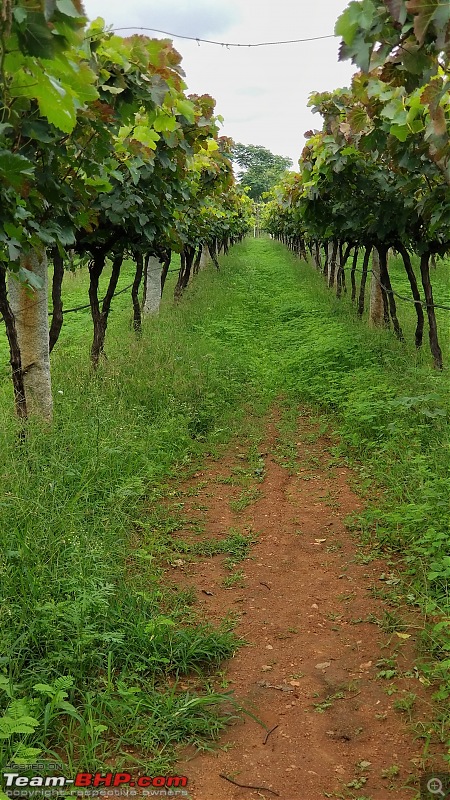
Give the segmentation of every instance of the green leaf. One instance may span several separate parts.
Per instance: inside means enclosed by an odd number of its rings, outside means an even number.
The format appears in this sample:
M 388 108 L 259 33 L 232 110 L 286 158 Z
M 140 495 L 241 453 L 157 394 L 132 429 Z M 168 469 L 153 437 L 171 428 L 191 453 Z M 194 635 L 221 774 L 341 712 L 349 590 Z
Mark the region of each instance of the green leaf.
M 188 100 L 179 100 L 176 102 L 176 106 L 178 113 L 183 115 L 191 125 L 195 122 L 195 117 L 194 108 L 193 103 Z
M 95 101 L 99 96 L 95 85 L 96 81 L 96 76 L 92 69 L 85 63 L 76 64 L 71 61 L 66 63 L 61 60 L 54 60 L 50 64 L 45 63 L 46 71 L 56 77 L 61 84 L 66 88 L 70 87 L 77 99 L 81 104 Z
M 76 123 L 76 109 L 78 105 L 76 98 L 69 86 L 64 87 L 56 77 L 45 70 L 42 63 L 38 62 L 29 66 L 33 69 L 31 83 L 30 76 L 25 70 L 20 70 L 14 77 L 10 89 L 12 97 L 25 97 L 37 100 L 41 114 L 50 122 L 65 133 L 71 133 Z
M 19 45 L 23 53 L 40 58 L 46 58 L 51 59 L 54 54 L 55 40 L 42 13 L 28 11 L 25 19 L 18 31 Z
M 41 120 L 25 119 L 23 122 L 22 128 L 23 136 L 42 142 L 47 143 L 54 141 L 55 137 L 48 125 L 45 121 Z
M 36 691 L 43 693 L 47 693 L 51 696 L 53 696 L 55 692 L 55 690 L 53 686 L 49 684 L 42 684 L 38 683 L 38 684 L 33 685 L 33 689 Z
M 342 37 L 345 43 L 349 45 L 353 42 L 355 34 L 358 29 L 357 2 L 351 2 L 345 10 L 340 16 L 336 22 L 334 31 L 336 36 Z
M 34 166 L 29 160 L 21 155 L 5 150 L 0 151 L 0 179 L 11 185 L 16 189 L 20 189 L 25 183 L 27 178 L 32 177 L 34 173 Z
M 19 258 L 21 253 L 20 244 L 17 240 L 13 239 L 9 239 L 7 242 L 9 257 L 11 261 L 15 261 Z
M 154 150 L 156 149 L 156 144 L 160 138 L 159 134 L 154 130 L 145 125 L 139 125 L 135 127 L 131 138 Z
M 154 130 L 159 132 L 168 131 L 174 131 L 178 126 L 178 122 L 174 116 L 166 113 L 162 113 L 157 115 L 153 123 Z
M 76 121 L 76 113 L 72 99 L 67 96 L 62 96 L 57 92 L 53 91 L 47 95 L 41 95 L 38 99 L 38 103 L 41 114 L 47 118 L 52 123 L 61 130 L 66 133 L 71 133 L 75 127 Z
M 125 88 L 106 84 L 104 84 L 100 87 L 103 91 L 107 91 L 111 94 L 119 94 L 123 92 Z
M 21 6 L 18 6 L 14 8 L 13 12 L 13 16 L 15 20 L 19 25 L 23 23 L 26 19 L 27 17 L 27 13 L 26 9 Z
M 79 13 L 74 5 L 71 0 L 56 0 L 56 6 L 59 12 L 67 16 L 79 19 L 83 18 L 83 14 Z
M 19 280 L 24 283 L 28 283 L 31 287 L 37 290 L 42 289 L 43 285 L 42 279 L 37 276 L 32 272 L 24 267 L 20 267 L 18 274 Z
M 9 130 L 13 130 L 13 126 L 11 124 L 7 123 L 0 123 L 0 136 L 2 135 Z

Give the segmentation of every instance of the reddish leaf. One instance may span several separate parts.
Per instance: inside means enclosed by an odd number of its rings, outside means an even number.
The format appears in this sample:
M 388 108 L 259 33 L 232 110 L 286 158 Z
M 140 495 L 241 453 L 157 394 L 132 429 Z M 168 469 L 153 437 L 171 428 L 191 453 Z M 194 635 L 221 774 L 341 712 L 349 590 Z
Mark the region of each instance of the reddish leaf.
M 407 12 L 404 0 L 383 0 L 386 6 L 394 21 L 402 25 L 406 22 Z
M 407 0 L 406 5 L 408 12 L 414 15 L 414 32 L 419 43 L 423 44 L 427 30 L 438 6 L 438 0 Z
M 443 108 L 439 105 L 431 114 L 433 126 L 434 131 L 437 136 L 444 136 L 447 131 L 447 127 L 445 114 Z

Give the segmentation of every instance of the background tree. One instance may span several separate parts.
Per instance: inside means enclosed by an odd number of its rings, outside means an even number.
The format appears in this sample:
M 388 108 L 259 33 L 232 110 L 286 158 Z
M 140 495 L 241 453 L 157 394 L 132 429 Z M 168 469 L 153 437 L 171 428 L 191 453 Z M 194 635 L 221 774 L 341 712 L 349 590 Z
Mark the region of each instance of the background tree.
M 240 169 L 237 174 L 238 181 L 242 187 L 248 187 L 250 198 L 257 202 L 262 201 L 262 195 L 278 184 L 285 174 L 292 166 L 292 159 L 274 154 L 264 147 L 257 145 L 245 145 L 237 142 L 232 148 L 232 159 Z

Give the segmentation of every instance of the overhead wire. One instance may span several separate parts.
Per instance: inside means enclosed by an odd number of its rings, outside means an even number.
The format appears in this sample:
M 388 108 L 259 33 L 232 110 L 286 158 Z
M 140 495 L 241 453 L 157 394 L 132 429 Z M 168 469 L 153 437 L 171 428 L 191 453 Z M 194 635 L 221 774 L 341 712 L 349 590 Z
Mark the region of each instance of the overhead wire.
M 389 289 L 383 285 L 377 274 L 371 269 L 367 269 L 367 274 L 371 274 L 375 278 L 377 282 L 380 286 L 386 293 L 390 293 L 396 296 L 397 298 L 415 305 L 419 305 L 419 304 L 425 308 L 437 308 L 450 311 L 450 307 L 442 304 L 437 303 L 429 304 L 424 301 L 420 300 L 415 300 L 400 294 L 391 288 Z M 362 270 L 358 268 L 352 269 L 351 270 L 362 274 Z M 343 269 L 345 270 L 345 266 Z
M 72 308 L 67 309 L 63 309 L 61 313 L 64 314 L 72 313 L 84 310 L 90 309 L 91 307 L 90 303 L 88 304 L 79 306 Z M 112 299 L 124 293 L 130 289 L 133 285 L 133 282 L 124 288 L 114 293 L 111 298 Z M 179 273 L 179 267 L 174 269 L 169 269 L 168 274 L 176 272 Z M 20 315 L 24 309 L 21 309 L 16 313 L 16 317 Z M 53 316 L 53 311 L 49 311 L 48 314 L 49 317 Z M 3 315 L 0 315 L 0 322 L 4 321 Z M 160 270 L 152 270 L 149 272 L 155 272 Z M 104 297 L 103 300 L 98 301 L 101 303 L 104 301 Z
M 226 42 L 179 34 L 149 27 L 135 26 L 125 26 L 123 27 L 113 28 L 111 32 L 124 31 L 145 31 L 162 34 L 172 38 L 188 40 L 196 42 L 200 45 L 202 43 L 210 44 L 227 48 L 249 48 L 275 46 L 310 42 L 328 39 L 337 38 L 335 34 L 326 35 L 287 40 L 250 43 L 244 43 Z M 104 31 L 100 31 L 98 35 L 102 35 Z

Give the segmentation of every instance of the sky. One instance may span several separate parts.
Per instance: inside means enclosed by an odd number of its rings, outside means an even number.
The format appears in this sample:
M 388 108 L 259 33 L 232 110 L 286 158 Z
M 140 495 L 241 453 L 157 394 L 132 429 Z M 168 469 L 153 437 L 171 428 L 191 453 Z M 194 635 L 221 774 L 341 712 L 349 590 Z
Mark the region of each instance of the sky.
M 332 90 L 349 84 L 355 68 L 348 62 L 338 63 L 338 38 L 303 43 L 253 48 L 229 48 L 189 41 L 173 37 L 174 46 L 182 54 L 188 93 L 211 94 L 217 101 L 216 112 L 225 118 L 221 133 L 245 144 L 263 145 L 276 154 L 290 157 L 296 165 L 305 141 L 304 132 L 321 127 L 321 117 L 312 114 L 307 105 L 310 92 Z M 87 15 L 92 20 L 99 16 L 116 28 L 126 26 L 129 30 L 117 32 L 126 37 L 139 27 L 157 28 L 173 34 L 213 39 L 222 42 L 251 43 L 333 35 L 335 21 L 348 4 L 347 0 L 213 0 L 84 0 Z M 146 33 L 164 39 L 161 34 Z

